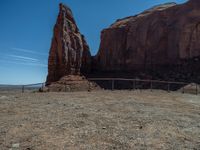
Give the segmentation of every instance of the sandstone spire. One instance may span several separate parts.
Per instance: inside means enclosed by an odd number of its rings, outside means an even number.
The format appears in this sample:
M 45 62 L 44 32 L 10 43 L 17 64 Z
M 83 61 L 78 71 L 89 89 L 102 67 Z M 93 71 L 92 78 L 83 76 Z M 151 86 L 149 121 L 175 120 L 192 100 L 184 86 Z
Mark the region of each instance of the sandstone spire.
M 58 81 L 61 77 L 63 77 L 67 75 L 78 75 L 87 71 L 90 67 L 90 58 L 91 58 L 90 54 L 89 47 L 86 42 L 83 35 L 80 32 L 77 26 L 71 10 L 66 5 L 60 4 L 60 8 L 59 13 L 56 24 L 54 28 L 54 32 L 49 55 L 48 67 L 48 71 L 47 84 L 49 84 L 52 82 Z

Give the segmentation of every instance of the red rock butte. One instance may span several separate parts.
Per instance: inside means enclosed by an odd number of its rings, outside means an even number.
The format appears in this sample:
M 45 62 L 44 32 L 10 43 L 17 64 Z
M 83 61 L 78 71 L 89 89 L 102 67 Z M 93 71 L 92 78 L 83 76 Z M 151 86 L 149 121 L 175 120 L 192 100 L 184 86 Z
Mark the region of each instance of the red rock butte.
M 91 57 L 89 49 L 89 47 L 86 42 L 83 35 L 80 33 L 73 16 L 72 12 L 70 8 L 62 4 L 60 4 L 60 9 L 56 24 L 54 28 L 54 33 L 50 50 L 48 64 L 48 71 L 47 84 L 49 84 L 52 82 L 58 81 L 60 79 L 64 76 L 69 75 L 80 75 L 80 72 L 87 72 L 87 71 L 90 67 L 91 62 L 90 61 Z
M 135 68 L 144 69 L 149 69 L 153 67 L 165 65 L 177 65 L 182 64 L 182 60 L 185 60 L 200 56 L 200 4 L 198 0 L 192 0 L 187 3 L 181 5 L 177 5 L 174 3 L 170 3 L 154 7 L 138 15 L 121 19 L 117 21 L 108 28 L 102 31 L 101 38 L 101 42 L 99 51 L 96 57 L 98 68 L 103 71 L 118 70 L 127 70 L 129 71 L 137 69 Z
M 84 75 L 87 77 L 102 77 L 111 76 L 113 77 L 121 75 L 125 77 L 127 73 L 133 78 L 137 76 L 141 73 L 145 74 L 153 79 L 174 80 L 190 80 L 198 82 L 200 81 L 200 16 L 200 4 L 198 0 L 191 0 L 183 4 L 169 3 L 157 6 L 147 10 L 140 14 L 124 18 L 118 20 L 108 28 L 103 30 L 101 34 L 101 41 L 99 50 L 96 56 L 91 56 L 88 46 L 82 34 L 80 33 L 72 14 L 70 8 L 60 3 L 60 10 L 56 24 L 54 28 L 54 35 L 52 41 L 49 58 L 47 85 L 58 81 L 65 76 L 74 75 Z

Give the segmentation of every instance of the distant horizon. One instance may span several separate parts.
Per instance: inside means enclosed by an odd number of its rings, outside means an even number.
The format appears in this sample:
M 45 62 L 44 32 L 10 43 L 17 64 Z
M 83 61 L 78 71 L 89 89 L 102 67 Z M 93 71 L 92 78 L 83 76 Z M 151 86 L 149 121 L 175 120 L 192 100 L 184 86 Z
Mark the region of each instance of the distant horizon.
M 64 0 L 50 1 L 46 0 L 42 1 L 37 0 L 33 1 L 19 0 L 14 0 L 10 1 L 2 0 L 0 3 L 0 16 L 2 20 L 0 31 L 0 49 L 1 53 L 0 58 L 0 84 L 9 85 L 19 85 L 39 83 L 44 83 L 46 80 L 48 63 L 48 56 L 53 34 L 53 28 L 56 22 L 60 2 L 70 7 L 80 31 L 85 37 L 90 49 L 92 55 L 96 54 L 99 48 L 100 42 L 100 34 L 103 29 L 108 27 L 118 19 L 138 14 L 154 6 L 166 3 L 173 2 L 178 4 L 186 2 L 186 0 L 163 0 L 147 1 L 143 0 L 139 1 L 117 0 L 119 1 L 112 0 L 108 1 L 104 0 L 99 1 L 87 0 L 84 1 L 80 0 Z

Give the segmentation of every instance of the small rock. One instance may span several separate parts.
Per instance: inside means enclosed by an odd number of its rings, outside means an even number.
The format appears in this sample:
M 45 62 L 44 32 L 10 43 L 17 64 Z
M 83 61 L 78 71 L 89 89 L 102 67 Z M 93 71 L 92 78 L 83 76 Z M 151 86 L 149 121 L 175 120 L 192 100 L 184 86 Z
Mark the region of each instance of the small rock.
M 20 144 L 18 143 L 14 143 L 16 144 L 12 144 L 12 148 L 19 148 Z
M 5 96 L 0 96 L 0 99 L 7 99 L 9 97 Z

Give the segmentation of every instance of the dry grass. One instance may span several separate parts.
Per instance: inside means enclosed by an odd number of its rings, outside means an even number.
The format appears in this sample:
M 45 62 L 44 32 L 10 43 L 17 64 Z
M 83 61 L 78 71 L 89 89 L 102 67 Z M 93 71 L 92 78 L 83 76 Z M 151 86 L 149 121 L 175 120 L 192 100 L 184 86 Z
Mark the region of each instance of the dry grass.
M 156 91 L 152 92 L 148 91 L 99 91 L 97 92 L 85 92 L 63 93 L 27 93 L 23 94 L 17 93 L 0 93 L 0 149 L 3 150 L 11 149 L 16 150 L 72 150 L 85 149 L 90 150 L 98 149 L 102 150 L 107 149 L 145 149 L 151 150 L 159 149 L 163 150 L 168 149 L 189 150 L 187 149 L 200 150 L 200 96 L 191 95 L 176 93 L 169 93 L 161 91 Z

